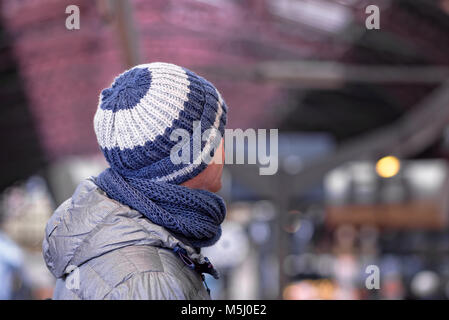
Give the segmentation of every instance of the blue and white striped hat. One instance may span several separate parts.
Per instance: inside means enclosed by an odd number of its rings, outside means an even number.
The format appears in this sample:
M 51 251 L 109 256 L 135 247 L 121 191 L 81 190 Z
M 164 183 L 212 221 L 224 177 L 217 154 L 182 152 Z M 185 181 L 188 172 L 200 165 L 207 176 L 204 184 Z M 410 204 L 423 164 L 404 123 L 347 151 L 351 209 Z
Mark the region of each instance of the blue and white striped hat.
M 180 184 L 194 177 L 206 168 L 207 164 L 202 161 L 174 164 L 169 157 L 172 147 L 178 143 L 169 138 L 174 129 L 188 130 L 191 138 L 190 145 L 193 146 L 193 124 L 199 120 L 201 124 L 201 134 L 208 130 L 209 136 L 201 144 L 201 152 L 212 154 L 219 142 L 217 131 L 208 129 L 217 129 L 223 137 L 226 123 L 227 107 L 219 92 L 211 83 L 187 69 L 172 64 L 156 62 L 136 66 L 119 75 L 109 88 L 104 89 L 101 93 L 98 108 L 94 118 L 94 127 L 99 145 L 111 167 L 123 176 L 149 179 L 159 181 Z

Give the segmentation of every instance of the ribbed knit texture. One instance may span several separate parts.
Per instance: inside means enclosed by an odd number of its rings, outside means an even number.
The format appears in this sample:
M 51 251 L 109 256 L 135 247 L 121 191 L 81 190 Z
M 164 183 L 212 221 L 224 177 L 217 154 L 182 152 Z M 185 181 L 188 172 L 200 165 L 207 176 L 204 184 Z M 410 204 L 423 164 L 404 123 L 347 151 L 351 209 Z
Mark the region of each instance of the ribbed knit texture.
M 226 123 L 227 107 L 219 92 L 211 83 L 187 69 L 169 63 L 151 63 L 137 66 L 118 76 L 110 87 L 103 90 L 100 96 L 99 106 L 94 118 L 94 127 L 100 147 L 111 168 L 101 173 L 96 180 L 97 185 L 106 192 L 108 196 L 140 212 L 153 222 L 162 226 L 174 233 L 182 236 L 198 247 L 209 246 L 216 242 L 221 234 L 220 226 L 225 216 L 226 210 L 223 200 L 218 196 L 208 191 L 191 189 L 178 185 L 200 174 L 209 164 L 197 160 L 199 156 L 212 155 L 220 142 L 218 131 L 223 136 Z M 179 142 L 170 140 L 171 133 L 177 129 L 185 129 L 190 135 L 190 163 L 174 164 L 170 158 L 170 151 Z M 201 151 L 199 155 L 193 152 L 193 133 L 195 120 L 201 122 Z
M 163 226 L 176 235 L 184 236 L 194 247 L 203 247 L 213 245 L 221 235 L 221 224 L 225 218 L 226 208 L 222 198 L 208 191 L 193 189 L 177 185 L 151 181 L 147 179 L 133 178 L 125 178 L 111 169 L 107 169 L 96 178 L 96 184 L 112 198 L 135 209 L 143 214 L 154 223 Z

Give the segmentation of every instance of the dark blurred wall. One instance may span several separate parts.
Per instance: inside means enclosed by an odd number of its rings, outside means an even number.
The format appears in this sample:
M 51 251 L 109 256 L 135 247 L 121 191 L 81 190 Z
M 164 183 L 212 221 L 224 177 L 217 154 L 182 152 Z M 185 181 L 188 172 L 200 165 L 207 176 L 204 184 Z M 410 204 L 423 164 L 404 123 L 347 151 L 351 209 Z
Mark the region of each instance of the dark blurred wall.
M 0 191 L 17 180 L 25 178 L 39 170 L 45 163 L 45 157 L 43 153 L 29 108 L 29 104 L 27 100 L 23 81 L 19 74 L 18 66 L 13 54 L 10 40 L 1 21 L 0 22 L 0 99 L 1 103 L 0 112 L 0 135 L 2 143 L 2 150 L 0 153 Z

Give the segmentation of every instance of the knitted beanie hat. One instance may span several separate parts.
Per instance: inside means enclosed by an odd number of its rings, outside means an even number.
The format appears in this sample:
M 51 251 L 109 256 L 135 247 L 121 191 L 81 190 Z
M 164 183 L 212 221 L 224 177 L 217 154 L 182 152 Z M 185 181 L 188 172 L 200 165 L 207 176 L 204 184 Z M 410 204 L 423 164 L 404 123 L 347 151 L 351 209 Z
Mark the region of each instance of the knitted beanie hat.
M 175 129 L 183 129 L 189 132 L 191 157 L 194 157 L 193 148 L 194 130 L 201 130 L 201 155 L 206 154 L 212 156 L 220 141 L 217 131 L 223 136 L 226 123 L 227 107 L 219 92 L 210 82 L 187 69 L 172 64 L 156 62 L 136 66 L 119 75 L 110 86 L 101 92 L 99 105 L 94 118 L 94 127 L 98 142 L 111 168 L 127 178 L 143 178 L 156 181 L 180 184 L 196 176 L 207 167 L 207 163 L 197 159 L 176 164 L 171 161 L 170 152 L 179 142 L 169 138 Z M 197 128 L 193 127 L 195 122 L 201 124 Z

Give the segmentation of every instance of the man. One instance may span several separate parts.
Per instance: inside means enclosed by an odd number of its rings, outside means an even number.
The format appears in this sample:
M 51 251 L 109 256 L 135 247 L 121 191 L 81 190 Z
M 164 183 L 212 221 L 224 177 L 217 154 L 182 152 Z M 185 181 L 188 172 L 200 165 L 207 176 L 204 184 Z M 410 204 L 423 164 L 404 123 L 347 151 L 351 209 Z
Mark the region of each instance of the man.
M 99 144 L 110 166 L 97 177 L 88 179 L 80 184 L 71 198 L 57 209 L 47 224 L 43 252 L 47 266 L 57 279 L 54 299 L 211 299 L 202 281 L 206 272 L 218 276 L 208 259 L 200 254 L 200 248 L 214 244 L 219 239 L 226 210 L 223 200 L 213 193 L 220 189 L 223 160 L 223 137 L 226 120 L 227 107 L 218 91 L 211 83 L 187 69 L 167 63 L 151 63 L 137 66 L 118 76 L 110 87 L 102 91 L 97 111 L 94 118 L 94 126 Z M 173 155 L 187 151 L 189 161 L 173 161 Z M 195 129 L 201 136 L 199 153 L 195 151 Z M 180 141 L 179 130 L 189 133 L 190 137 Z M 204 160 L 208 154 L 212 159 L 211 164 Z

